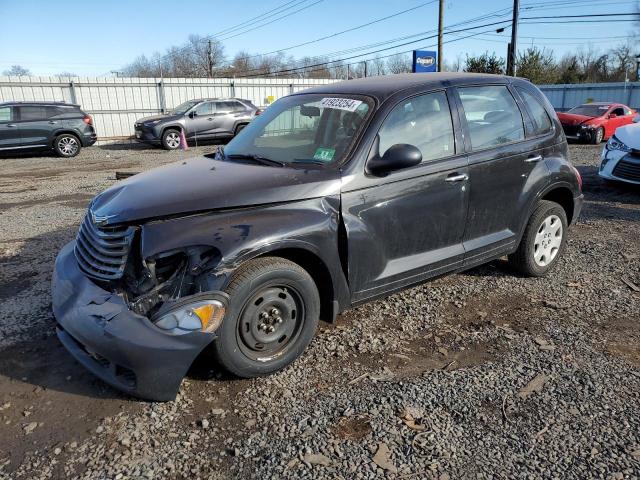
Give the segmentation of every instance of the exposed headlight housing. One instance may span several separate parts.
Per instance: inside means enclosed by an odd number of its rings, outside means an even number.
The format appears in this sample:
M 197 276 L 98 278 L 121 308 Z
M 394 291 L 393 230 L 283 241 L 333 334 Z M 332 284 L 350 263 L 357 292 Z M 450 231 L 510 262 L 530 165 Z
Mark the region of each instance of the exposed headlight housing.
M 625 152 L 630 152 L 633 150 L 628 146 L 613 135 L 610 138 L 604 147 L 608 150 L 611 151 L 615 150 Z
M 159 328 L 169 333 L 179 335 L 197 331 L 211 333 L 218 329 L 224 317 L 226 310 L 226 302 L 222 297 L 205 294 L 197 294 L 185 298 L 162 309 L 152 318 L 152 322 Z

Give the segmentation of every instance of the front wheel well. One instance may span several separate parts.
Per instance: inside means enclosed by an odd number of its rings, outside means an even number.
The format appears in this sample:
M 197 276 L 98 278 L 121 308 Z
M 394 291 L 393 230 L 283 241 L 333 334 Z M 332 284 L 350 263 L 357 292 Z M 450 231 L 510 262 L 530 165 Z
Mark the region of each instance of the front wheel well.
M 541 200 L 546 200 L 554 202 L 560 205 L 564 210 L 566 214 L 568 223 L 571 224 L 573 220 L 574 208 L 574 200 L 573 195 L 570 189 L 565 187 L 558 187 L 544 194 Z
M 275 257 L 280 257 L 291 261 L 299 265 L 309 273 L 315 283 L 319 293 L 321 306 L 320 311 L 320 319 L 329 322 L 334 321 L 334 313 L 333 302 L 335 298 L 332 278 L 328 268 L 322 260 L 316 255 L 310 251 L 299 248 L 286 248 L 278 250 L 266 252 L 257 259 L 264 256 Z

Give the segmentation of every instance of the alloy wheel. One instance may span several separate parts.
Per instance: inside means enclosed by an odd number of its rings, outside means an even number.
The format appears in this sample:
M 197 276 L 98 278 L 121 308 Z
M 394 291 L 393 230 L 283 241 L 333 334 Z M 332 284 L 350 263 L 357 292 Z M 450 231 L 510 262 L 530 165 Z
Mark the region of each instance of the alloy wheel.
M 58 140 L 58 147 L 60 152 L 65 156 L 73 156 L 78 150 L 78 141 L 74 137 L 66 136 Z
M 168 147 L 174 149 L 179 147 L 180 143 L 180 137 L 178 133 L 174 132 L 171 132 L 167 134 L 166 139 L 166 143 Z

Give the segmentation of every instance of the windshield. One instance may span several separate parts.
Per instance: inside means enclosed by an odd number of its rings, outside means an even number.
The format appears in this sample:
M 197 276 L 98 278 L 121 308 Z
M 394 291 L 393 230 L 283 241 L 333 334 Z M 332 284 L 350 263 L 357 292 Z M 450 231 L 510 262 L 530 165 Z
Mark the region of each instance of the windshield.
M 191 108 L 199 103 L 200 102 L 194 101 L 188 101 L 179 105 L 169 112 L 169 114 L 174 115 L 180 115 L 185 113 Z
M 252 159 L 272 160 L 282 165 L 301 163 L 328 165 L 341 162 L 354 142 L 371 111 L 372 101 L 366 97 L 356 96 L 334 96 L 318 94 L 304 94 L 285 97 L 277 101 L 245 128 L 241 134 L 233 139 L 224 149 L 224 157 L 230 159 Z
M 609 108 L 609 105 L 580 105 L 568 111 L 568 113 L 587 116 L 593 117 L 597 117 L 601 116 L 605 114 Z

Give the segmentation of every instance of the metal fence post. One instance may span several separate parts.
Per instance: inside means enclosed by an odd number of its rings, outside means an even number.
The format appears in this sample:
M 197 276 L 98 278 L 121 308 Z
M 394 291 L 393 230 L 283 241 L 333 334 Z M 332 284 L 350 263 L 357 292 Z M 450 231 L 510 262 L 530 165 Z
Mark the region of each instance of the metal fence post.
M 164 85 L 164 79 L 160 79 L 162 80 L 158 83 L 159 93 L 159 100 L 161 113 L 165 113 L 166 107 L 166 103 Z
M 289 83 L 289 88 L 290 94 L 293 94 L 294 92 L 294 85 L 292 82 L 290 85 Z
M 632 83 L 630 83 L 628 96 L 627 99 L 626 105 L 630 107 L 631 107 L 631 103 L 633 90 L 635 85 Z
M 565 99 L 567 88 L 565 84 L 563 87 L 562 94 L 561 107 L 561 111 L 564 111 L 565 109 Z
M 230 96 L 231 98 L 235 98 L 236 97 L 235 92 L 235 79 L 230 82 Z
M 70 81 L 69 85 L 70 87 L 71 104 L 77 104 L 77 99 L 74 81 Z

